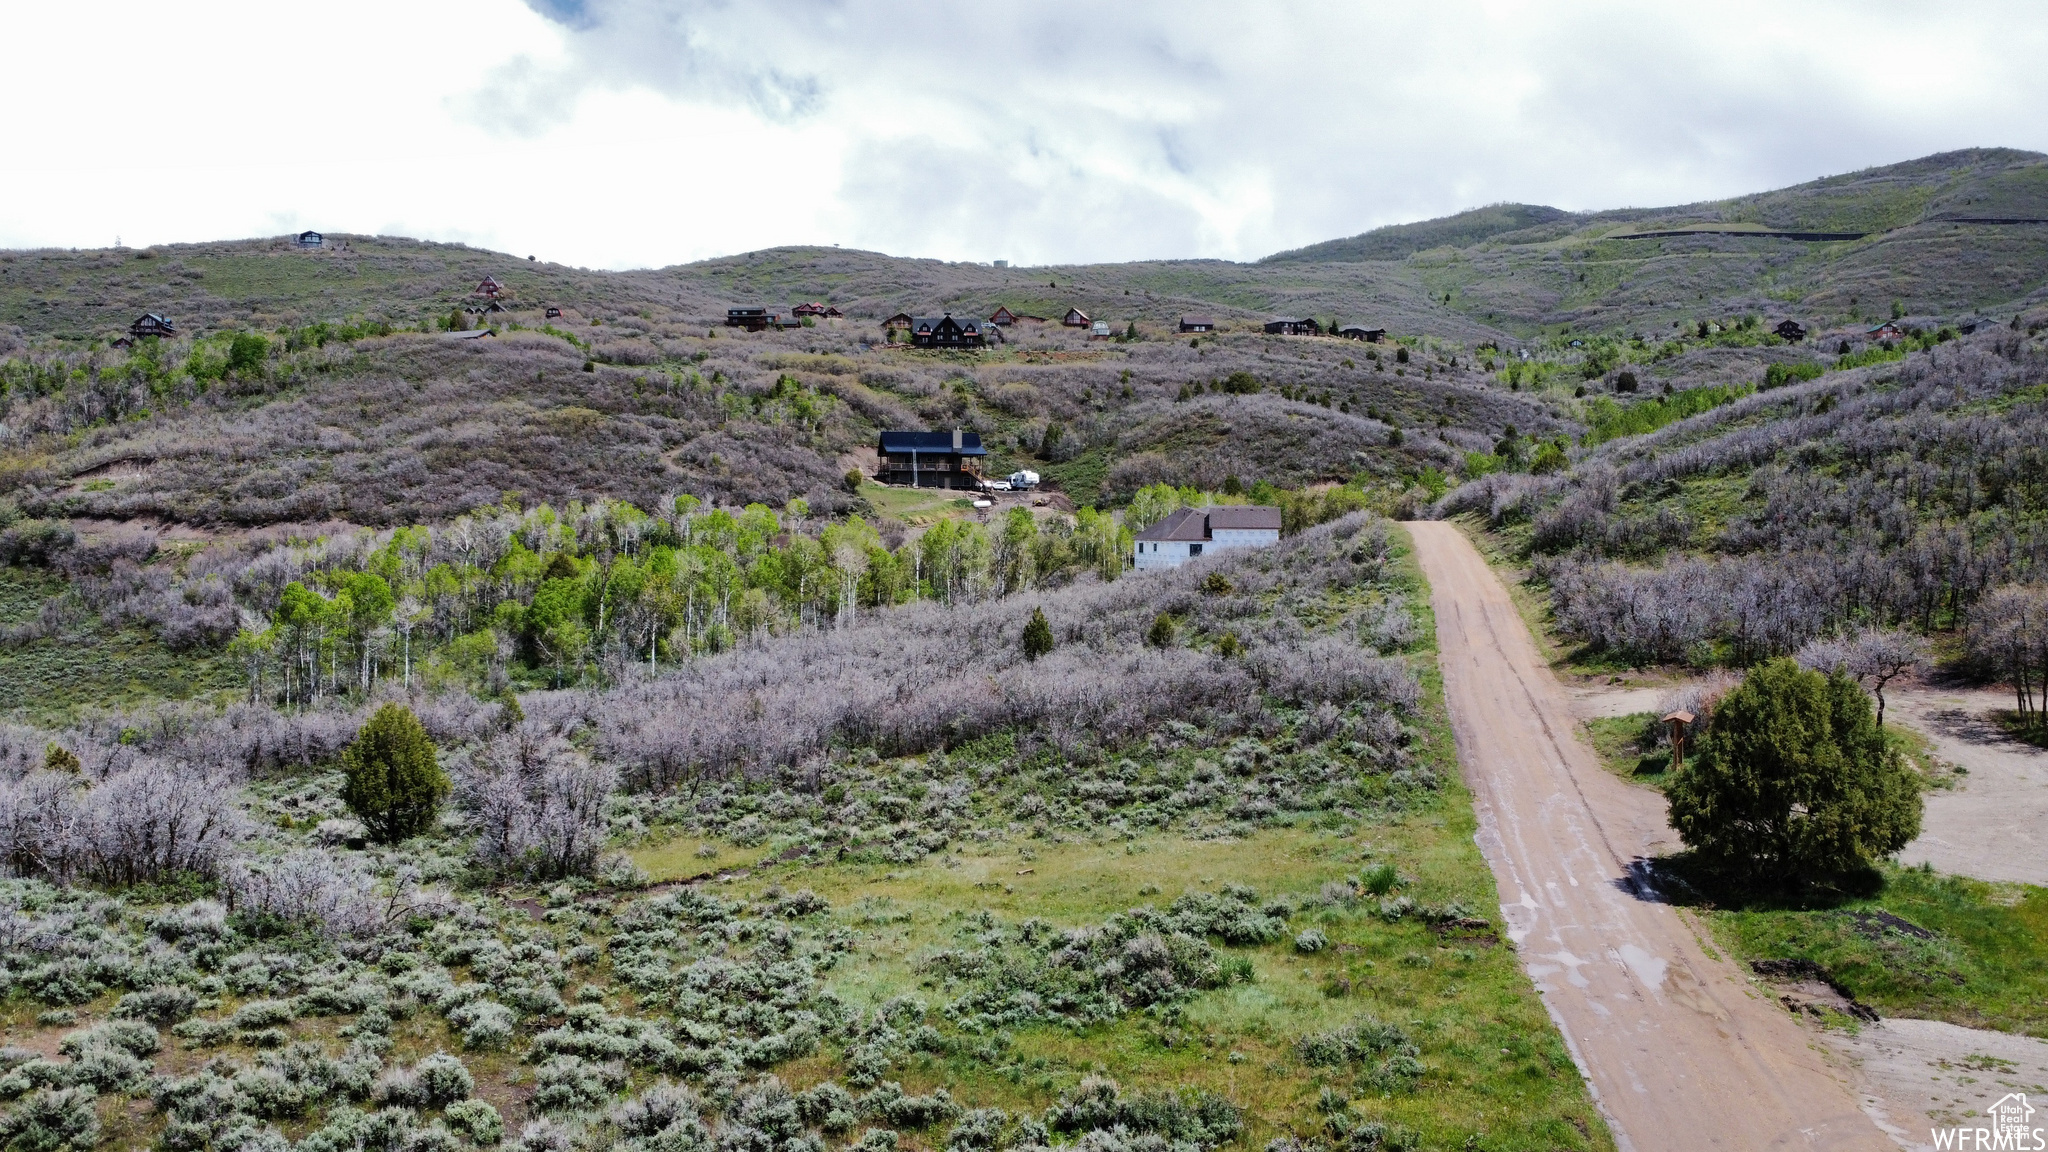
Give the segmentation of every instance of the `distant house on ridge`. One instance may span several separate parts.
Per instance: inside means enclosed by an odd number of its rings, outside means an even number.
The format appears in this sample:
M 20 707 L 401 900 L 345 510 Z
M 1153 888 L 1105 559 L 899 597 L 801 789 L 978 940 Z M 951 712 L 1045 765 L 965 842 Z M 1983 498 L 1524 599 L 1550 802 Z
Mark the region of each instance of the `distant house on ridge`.
M 1386 333 L 1386 329 L 1372 329 L 1359 325 L 1350 325 L 1338 328 L 1336 334 L 1342 337 L 1361 340 L 1368 342 L 1377 343 L 1383 339 Z
M 1896 323 L 1885 322 L 1867 330 L 1866 337 L 1878 340 L 1895 340 L 1904 338 L 1904 333 Z
M 884 431 L 879 436 L 877 480 L 886 484 L 903 484 L 917 487 L 956 488 L 978 488 L 981 482 L 976 461 L 987 455 L 979 434 L 955 428 L 949 432 L 913 431 Z
M 939 318 L 923 317 L 914 319 L 911 328 L 912 343 L 917 347 L 938 348 L 977 348 L 987 346 L 991 335 L 997 335 L 996 330 L 986 322 L 973 319 L 957 320 L 948 313 Z
M 1796 343 L 1803 341 L 1806 337 L 1806 329 L 1796 322 L 1788 319 L 1778 324 L 1774 330 L 1775 334 L 1789 342 Z
M 1200 332 L 1209 332 L 1214 330 L 1214 323 L 1212 318 L 1205 316 L 1196 316 L 1184 315 L 1179 318 L 1178 329 L 1181 333 Z
M 1091 327 L 1092 321 L 1089 316 L 1076 307 L 1070 307 L 1061 321 L 1064 327 Z
M 295 243 L 302 248 L 318 248 L 323 246 L 324 238 L 320 232 L 308 230 L 297 235 Z
M 169 338 L 175 334 L 175 325 L 171 320 L 154 313 L 144 315 L 133 322 L 129 329 L 130 336 L 137 339 L 149 337 Z
M 906 312 L 900 312 L 886 319 L 882 325 L 885 330 L 892 329 L 908 329 L 913 325 L 915 318 Z
M 504 290 L 504 286 L 493 277 L 487 276 L 478 286 L 473 295 L 496 299 Z
M 987 319 L 990 324 L 1006 327 L 1016 322 L 1020 318 L 1005 306 L 1001 306 Z
M 762 331 L 776 324 L 779 317 L 765 307 L 758 306 L 728 307 L 725 326 L 740 327 L 752 332 Z
M 1203 508 L 1181 507 L 1139 533 L 1135 539 L 1134 565 L 1140 570 L 1177 568 L 1192 559 L 1236 548 L 1265 546 L 1278 542 L 1282 522 L 1280 508 L 1254 505 L 1225 505 Z
M 1266 334 L 1296 335 L 1319 335 L 1322 331 L 1320 324 L 1312 318 L 1281 318 L 1266 322 L 1263 327 Z

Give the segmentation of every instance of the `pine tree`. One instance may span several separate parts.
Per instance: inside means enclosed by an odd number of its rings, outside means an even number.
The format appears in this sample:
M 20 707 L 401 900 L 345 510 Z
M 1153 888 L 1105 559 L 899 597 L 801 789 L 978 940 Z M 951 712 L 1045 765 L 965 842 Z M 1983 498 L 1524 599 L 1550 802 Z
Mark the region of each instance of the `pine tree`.
M 432 740 L 416 716 L 402 705 L 385 704 L 371 718 L 341 755 L 346 778 L 342 798 L 379 842 L 394 843 L 432 828 L 441 803 L 450 790 L 450 781 L 438 765 Z
M 1146 642 L 1152 646 L 1164 649 L 1173 646 L 1176 634 L 1176 626 L 1171 614 L 1163 612 L 1158 614 L 1146 635 Z
M 1029 662 L 1052 652 L 1055 646 L 1055 639 L 1042 609 L 1034 608 L 1032 615 L 1022 634 L 1022 651 Z

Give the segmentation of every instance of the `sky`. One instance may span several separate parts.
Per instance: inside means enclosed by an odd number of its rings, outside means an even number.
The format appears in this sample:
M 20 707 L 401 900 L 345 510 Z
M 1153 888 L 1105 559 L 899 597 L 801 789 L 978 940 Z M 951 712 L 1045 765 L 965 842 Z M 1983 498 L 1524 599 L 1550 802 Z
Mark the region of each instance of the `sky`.
M 591 268 L 655 267 L 785 244 L 838 244 L 908 256 L 1033 264 L 1204 257 L 1237 260 L 1502 200 L 1584 209 L 1683 203 L 1756 191 L 1958 148 L 1995 145 L 2048 152 L 2048 7 L 2035 3 L 1521 3 L 1475 0 L 1347 5 L 1128 0 L 1102 5 L 689 0 L 393 0 L 47 4 L 0 0 L 0 99 L 11 112 L 0 172 L 0 247 L 100 247 L 277 235 L 306 228 L 452 241 Z

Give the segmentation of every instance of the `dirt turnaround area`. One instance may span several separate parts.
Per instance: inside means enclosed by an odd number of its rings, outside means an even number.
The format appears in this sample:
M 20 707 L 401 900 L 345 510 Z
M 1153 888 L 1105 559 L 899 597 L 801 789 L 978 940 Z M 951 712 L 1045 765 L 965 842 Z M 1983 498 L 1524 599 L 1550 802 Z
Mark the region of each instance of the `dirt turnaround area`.
M 1458 527 L 1441 521 L 1408 524 L 1421 567 L 1431 586 L 1444 684 L 1462 770 L 1476 800 L 1480 844 L 1498 883 L 1503 913 L 1521 957 L 1592 1087 L 1621 1148 L 1645 1152 L 1790 1149 L 1888 1150 L 1894 1147 L 1804 1031 L 1726 958 L 1703 947 L 1705 929 L 1638 881 L 1637 863 L 1669 843 L 1661 795 L 1632 787 L 1605 772 L 1582 740 L 1564 690 L 1545 665 L 1505 589 Z

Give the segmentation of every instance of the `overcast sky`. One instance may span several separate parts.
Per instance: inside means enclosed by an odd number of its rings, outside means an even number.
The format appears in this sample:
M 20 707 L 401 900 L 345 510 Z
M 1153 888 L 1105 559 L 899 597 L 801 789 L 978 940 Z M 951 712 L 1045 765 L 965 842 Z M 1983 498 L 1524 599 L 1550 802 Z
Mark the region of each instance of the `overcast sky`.
M 1578 209 L 1677 203 L 1748 192 L 1961 147 L 1997 145 L 2048 151 L 2048 7 L 2037 3 L 1433 3 L 1323 5 L 1262 3 L 942 4 L 665 0 L 397 0 L 30 4 L 0 6 L 0 91 L 11 137 L 0 161 L 0 246 L 103 246 L 272 235 L 303 228 L 451 240 L 590 267 L 656 266 L 782 244 L 834 243 L 913 256 L 1040 263 L 1204 256 L 1238 259 L 1507 199 Z

